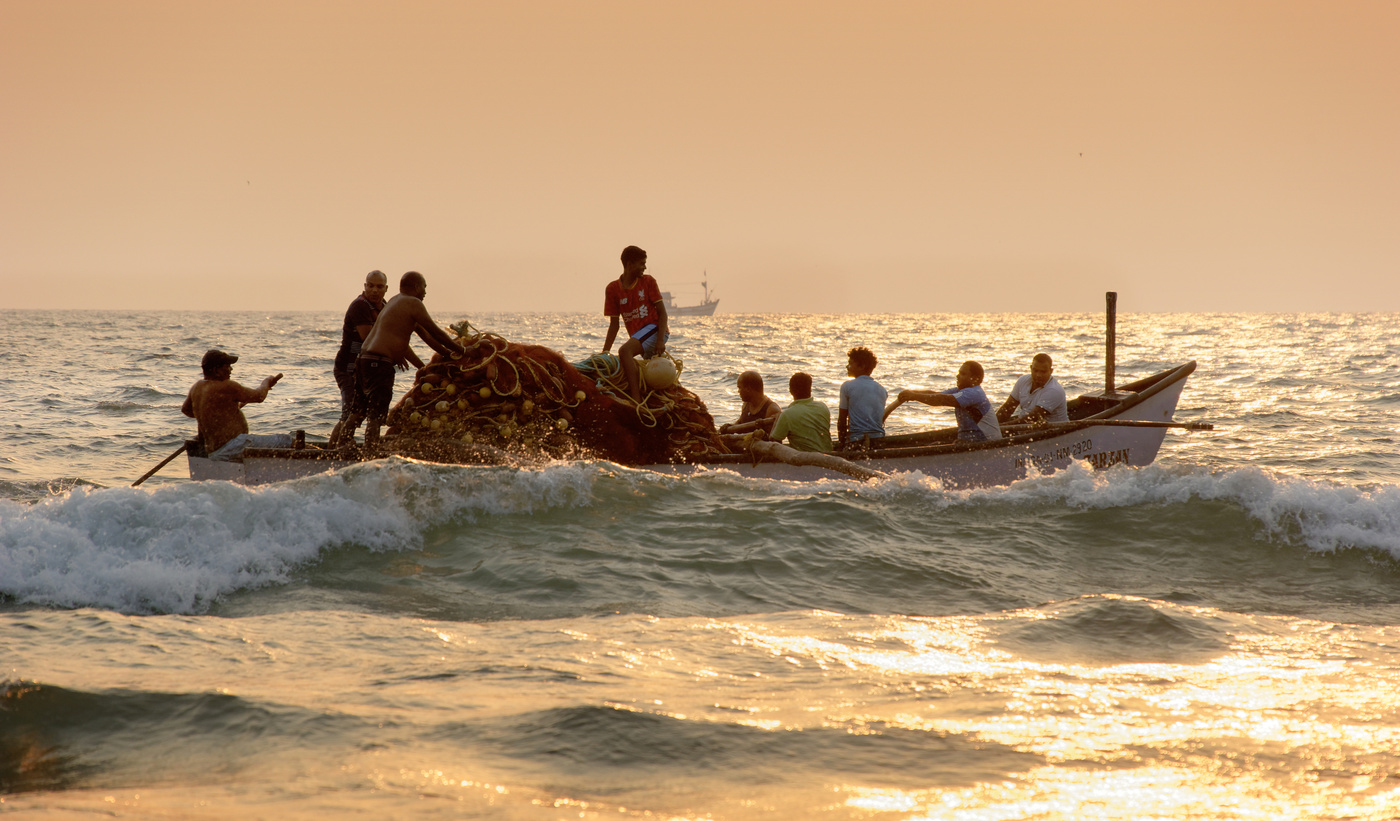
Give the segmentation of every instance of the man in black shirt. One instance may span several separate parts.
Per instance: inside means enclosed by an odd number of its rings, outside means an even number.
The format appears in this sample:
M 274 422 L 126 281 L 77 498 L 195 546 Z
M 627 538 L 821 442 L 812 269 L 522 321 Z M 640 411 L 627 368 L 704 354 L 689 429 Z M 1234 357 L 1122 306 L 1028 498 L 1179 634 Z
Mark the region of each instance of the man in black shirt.
M 340 419 L 331 433 L 329 447 L 338 447 L 342 424 L 349 418 L 355 395 L 355 364 L 364 341 L 368 336 L 380 312 L 384 306 L 387 289 L 387 276 L 379 270 L 375 270 L 366 275 L 363 293 L 350 304 L 344 319 L 341 345 L 334 362 L 333 373 L 341 394 L 342 404 Z M 422 366 L 421 361 L 416 363 L 418 367 Z

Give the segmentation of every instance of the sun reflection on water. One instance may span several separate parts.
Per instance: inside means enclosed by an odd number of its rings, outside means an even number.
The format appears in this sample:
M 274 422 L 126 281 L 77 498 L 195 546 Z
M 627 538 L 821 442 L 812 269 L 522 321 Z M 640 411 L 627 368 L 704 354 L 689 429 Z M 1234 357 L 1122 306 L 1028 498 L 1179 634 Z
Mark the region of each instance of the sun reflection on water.
M 1237 630 L 1215 658 L 1193 663 L 1055 663 L 1026 659 L 997 646 L 997 636 L 1009 625 L 1048 618 L 1044 609 L 977 618 L 868 618 L 879 627 L 851 632 L 839 638 L 785 634 L 769 625 L 731 623 L 735 643 L 804 665 L 853 671 L 885 700 L 856 699 L 824 705 L 824 723 L 851 733 L 880 732 L 884 726 L 975 739 L 1038 755 L 1045 765 L 974 787 L 913 790 L 849 785 L 843 788 L 849 808 L 895 814 L 902 818 L 1238 818 L 1391 817 L 1400 807 L 1400 784 L 1390 770 L 1390 752 L 1400 748 L 1400 699 L 1391 688 L 1377 689 L 1376 680 L 1396 680 L 1395 670 L 1377 671 L 1387 660 L 1366 657 L 1356 628 L 1291 619 L 1286 630 Z M 1172 607 L 1173 619 L 1205 618 L 1191 608 Z M 1357 663 L 1368 667 L 1367 676 L 1350 675 Z

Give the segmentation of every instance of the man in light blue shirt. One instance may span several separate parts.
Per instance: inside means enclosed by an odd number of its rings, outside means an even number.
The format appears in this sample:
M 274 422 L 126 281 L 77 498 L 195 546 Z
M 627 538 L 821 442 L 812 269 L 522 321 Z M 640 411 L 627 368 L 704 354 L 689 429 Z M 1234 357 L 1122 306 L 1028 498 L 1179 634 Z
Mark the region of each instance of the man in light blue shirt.
M 876 440 L 884 437 L 883 412 L 888 393 L 871 375 L 878 364 L 878 358 L 866 347 L 857 347 L 848 351 L 847 376 L 855 377 L 842 384 L 839 392 L 838 429 L 838 449 L 844 449 L 848 442 L 855 444 L 867 439 Z
M 1001 439 L 1002 435 L 996 417 L 981 385 L 985 373 L 980 363 L 970 360 L 963 363 L 957 375 L 955 388 L 943 391 L 907 389 L 900 392 L 895 402 L 891 403 L 884 411 L 884 418 L 906 401 L 916 401 L 932 406 L 954 407 L 958 425 L 958 441 L 977 442 Z

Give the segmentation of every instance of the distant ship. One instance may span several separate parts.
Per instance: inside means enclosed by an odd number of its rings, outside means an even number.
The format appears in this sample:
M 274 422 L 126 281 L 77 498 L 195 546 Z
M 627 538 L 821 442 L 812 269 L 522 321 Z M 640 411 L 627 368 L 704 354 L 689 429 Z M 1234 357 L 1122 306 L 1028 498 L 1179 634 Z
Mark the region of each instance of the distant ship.
M 719 300 L 711 298 L 706 279 L 701 281 L 704 289 L 704 295 L 702 304 L 694 306 L 677 306 L 673 301 L 671 293 L 667 291 L 661 291 L 664 306 L 668 317 L 673 316 L 712 316 L 716 310 Z

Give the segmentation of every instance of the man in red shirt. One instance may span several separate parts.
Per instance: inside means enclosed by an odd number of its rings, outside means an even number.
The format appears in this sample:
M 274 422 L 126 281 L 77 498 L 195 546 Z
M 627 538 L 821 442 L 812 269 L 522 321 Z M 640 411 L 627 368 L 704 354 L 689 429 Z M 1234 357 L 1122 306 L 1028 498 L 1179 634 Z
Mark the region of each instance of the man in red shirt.
M 619 350 L 618 354 L 631 397 L 639 405 L 642 399 L 641 380 L 634 357 L 640 355 L 648 359 L 663 354 L 669 334 L 664 304 L 656 280 L 645 274 L 647 254 L 637 246 L 628 246 L 622 252 L 623 273 L 619 278 L 606 286 L 604 314 L 611 319 L 603 351 L 609 354 L 619 331 L 620 317 L 625 323 L 629 337 Z

